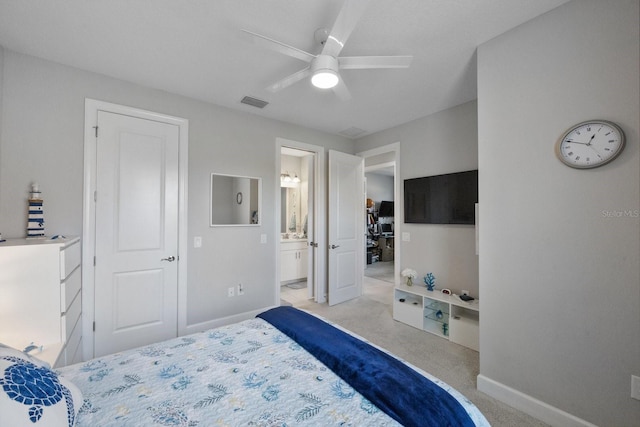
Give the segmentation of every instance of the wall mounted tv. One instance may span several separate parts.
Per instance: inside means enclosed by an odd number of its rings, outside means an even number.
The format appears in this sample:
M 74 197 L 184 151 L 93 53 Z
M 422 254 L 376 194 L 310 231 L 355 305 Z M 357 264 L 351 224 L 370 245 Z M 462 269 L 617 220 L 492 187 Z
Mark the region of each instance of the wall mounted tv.
M 478 170 L 469 171 L 418 178 L 404 180 L 404 209 L 405 223 L 446 224 L 475 224 L 475 205 L 478 201 Z

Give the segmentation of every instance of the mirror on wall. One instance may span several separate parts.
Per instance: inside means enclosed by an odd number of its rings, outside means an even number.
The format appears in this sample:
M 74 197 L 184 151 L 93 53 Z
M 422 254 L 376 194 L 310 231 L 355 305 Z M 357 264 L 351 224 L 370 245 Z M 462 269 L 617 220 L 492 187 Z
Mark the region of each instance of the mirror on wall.
M 282 238 L 306 238 L 307 234 L 307 205 L 303 203 L 305 188 L 289 188 L 281 187 L 281 230 Z
M 315 157 L 308 152 L 282 147 L 281 156 L 281 170 L 280 181 L 281 191 L 280 198 L 281 202 L 280 211 L 280 226 L 281 240 L 294 239 L 306 239 L 308 230 L 309 188 L 309 181 L 308 177 L 310 173 L 311 163 Z
M 210 198 L 210 226 L 251 226 L 260 225 L 261 179 L 261 178 L 220 174 L 211 173 Z

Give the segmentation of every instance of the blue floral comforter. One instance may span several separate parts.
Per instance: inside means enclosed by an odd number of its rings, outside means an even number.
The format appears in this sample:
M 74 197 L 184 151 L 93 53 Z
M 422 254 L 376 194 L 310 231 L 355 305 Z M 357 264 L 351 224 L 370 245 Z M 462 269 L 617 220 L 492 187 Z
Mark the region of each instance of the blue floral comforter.
M 395 426 L 400 425 L 365 398 L 290 338 L 266 321 L 257 318 L 235 324 L 96 359 L 83 363 L 62 368 L 57 371 L 81 388 L 85 400 L 77 418 L 77 426 L 240 426 L 291 426 L 296 425 L 339 426 Z

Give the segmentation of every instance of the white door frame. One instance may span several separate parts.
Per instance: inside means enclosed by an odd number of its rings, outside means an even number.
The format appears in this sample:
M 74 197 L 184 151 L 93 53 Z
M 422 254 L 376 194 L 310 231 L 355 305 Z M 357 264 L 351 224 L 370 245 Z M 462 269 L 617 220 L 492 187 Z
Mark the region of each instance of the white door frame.
M 83 357 L 86 361 L 94 356 L 94 336 L 93 325 L 95 313 L 95 270 L 94 266 L 95 246 L 95 202 L 97 153 L 96 140 L 96 126 L 98 111 L 103 111 L 166 123 L 175 125 L 179 127 L 179 178 L 178 223 L 178 336 L 186 333 L 187 319 L 187 205 L 188 157 L 188 120 L 176 117 L 126 106 L 86 98 L 85 104 L 84 159 L 83 222 L 82 261 L 82 307 Z
M 397 286 L 400 281 L 401 251 L 400 250 L 401 245 L 399 239 L 402 235 L 402 226 L 404 215 L 404 205 L 403 180 L 399 178 L 400 164 L 400 142 L 396 142 L 369 150 L 363 151 L 355 154 L 365 159 L 365 166 L 367 158 L 389 153 L 394 153 L 394 241 L 394 281 Z M 366 247 L 363 247 L 363 257 L 366 257 Z M 364 276 L 364 268 L 362 273 Z
M 275 184 L 276 188 L 274 193 L 276 197 L 275 204 L 278 214 L 281 206 L 280 186 L 281 152 L 282 146 L 307 151 L 315 154 L 314 177 L 313 190 L 315 199 L 314 208 L 314 215 L 316 227 L 315 232 L 315 242 L 319 245 L 311 251 L 317 259 L 314 265 L 315 280 L 314 301 L 318 303 L 324 303 L 328 292 L 326 274 L 327 259 L 326 254 L 326 220 L 325 201 L 326 197 L 325 188 L 325 151 L 324 147 L 304 143 L 277 137 L 276 142 L 276 177 Z M 276 291 L 274 305 L 280 306 L 280 216 L 276 213 L 275 218 L 274 250 L 276 267 L 275 282 Z

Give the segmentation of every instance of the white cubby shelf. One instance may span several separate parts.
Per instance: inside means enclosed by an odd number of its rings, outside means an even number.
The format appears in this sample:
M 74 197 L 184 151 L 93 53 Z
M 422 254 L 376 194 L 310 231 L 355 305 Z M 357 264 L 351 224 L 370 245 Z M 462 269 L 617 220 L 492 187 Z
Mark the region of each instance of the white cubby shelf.
M 469 302 L 463 301 L 456 295 L 443 294 L 440 290 L 429 291 L 423 286 L 413 285 L 415 286 L 398 285 L 394 290 L 393 315 L 394 319 L 477 351 L 479 350 L 479 303 L 477 299 Z

